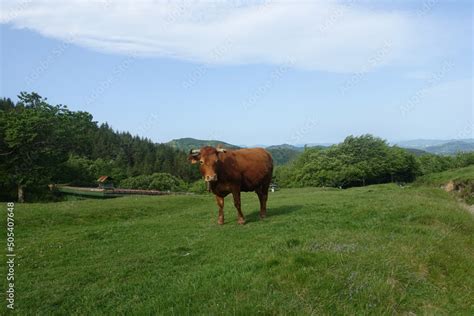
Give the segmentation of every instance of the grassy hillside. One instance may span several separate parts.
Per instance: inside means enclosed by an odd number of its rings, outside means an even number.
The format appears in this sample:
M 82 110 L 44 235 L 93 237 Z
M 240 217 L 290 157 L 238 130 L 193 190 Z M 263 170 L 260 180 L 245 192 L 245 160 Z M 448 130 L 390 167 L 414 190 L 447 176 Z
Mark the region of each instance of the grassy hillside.
M 191 138 L 183 138 L 179 139 L 175 139 L 165 144 L 167 144 L 174 148 L 188 152 L 189 150 L 194 149 L 198 149 L 205 146 L 212 146 L 216 147 L 216 146 L 220 145 L 225 148 L 232 149 L 238 149 L 239 147 L 222 141 L 216 140 L 202 140 Z
M 474 172 L 474 166 L 471 166 L 463 168 L 455 169 L 439 173 L 435 173 L 423 176 L 416 181 L 416 185 L 427 185 L 435 187 L 442 187 L 452 192 L 451 193 L 456 197 L 470 205 L 474 205 Z M 474 206 L 470 209 L 474 214 Z
M 268 217 L 265 221 L 258 221 L 258 204 L 255 194 L 243 194 L 243 209 L 248 222 L 245 226 L 238 226 L 230 198 L 226 198 L 226 224 L 218 227 L 214 199 L 211 195 L 192 196 L 131 197 L 108 200 L 90 200 L 49 204 L 33 204 L 17 205 L 16 214 L 17 280 L 17 313 L 41 314 L 214 314 L 366 314 L 394 313 L 439 314 L 474 314 L 474 218 L 458 206 L 451 196 L 437 188 L 423 187 L 401 188 L 395 185 L 381 185 L 346 190 L 309 188 L 278 191 L 270 195 Z
M 470 180 L 474 180 L 474 165 L 468 167 L 449 170 L 444 172 L 428 174 L 417 179 L 417 184 L 425 185 L 438 186 L 444 185 L 452 180 L 458 180 L 463 181 Z

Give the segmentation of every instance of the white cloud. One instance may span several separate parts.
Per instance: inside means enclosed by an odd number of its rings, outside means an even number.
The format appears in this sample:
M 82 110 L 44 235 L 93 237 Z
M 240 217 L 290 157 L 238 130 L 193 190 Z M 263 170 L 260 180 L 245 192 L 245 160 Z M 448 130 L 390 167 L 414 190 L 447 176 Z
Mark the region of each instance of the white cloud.
M 15 27 L 31 29 L 44 35 L 62 40 L 72 40 L 75 44 L 104 52 L 175 58 L 202 63 L 219 64 L 240 64 L 257 63 L 280 64 L 290 62 L 298 68 L 338 72 L 353 72 L 362 71 L 370 65 L 372 56 L 390 41 L 392 49 L 378 62 L 377 67 L 394 64 L 413 63 L 413 57 L 434 39 L 427 18 L 423 19 L 423 28 L 418 27 L 421 22 L 417 15 L 405 12 L 373 10 L 347 2 L 343 3 L 332 1 L 304 1 L 292 2 L 284 0 L 238 1 L 192 1 L 146 0 L 96 1 L 20 0 L 3 2 L 0 22 L 11 24 Z M 426 59 L 428 55 L 420 53 L 420 59 Z

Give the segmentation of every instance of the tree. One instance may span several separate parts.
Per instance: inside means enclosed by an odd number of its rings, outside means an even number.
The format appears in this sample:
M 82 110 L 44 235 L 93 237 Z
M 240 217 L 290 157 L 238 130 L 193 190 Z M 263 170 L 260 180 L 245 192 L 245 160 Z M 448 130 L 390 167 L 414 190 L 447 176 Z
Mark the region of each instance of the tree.
M 0 99 L 0 199 L 10 200 L 17 196 L 20 201 L 25 200 L 25 190 L 28 199 L 33 200 L 39 197 L 43 199 L 48 196 L 46 183 L 69 183 L 79 185 L 93 185 L 99 175 L 110 175 L 118 182 L 126 178 L 139 175 L 150 175 L 154 173 L 165 172 L 191 183 L 201 177 L 199 171 L 187 162 L 187 153 L 164 144 L 157 144 L 148 139 L 133 136 L 129 133 L 114 131 L 106 122 L 99 126 L 90 113 L 78 111 L 70 111 L 66 106 L 60 105 L 53 106 L 37 93 L 28 93 L 22 92 L 19 96 L 19 102 L 15 103 L 8 99 Z
M 71 126 L 71 122 L 75 120 L 76 115 L 63 106 L 52 106 L 36 93 L 28 94 L 23 92 L 19 95 L 20 105 L 14 110 L 0 111 L 0 124 L 2 128 L 2 141 L 1 164 L 11 182 L 16 185 L 18 201 L 24 202 L 25 189 L 30 185 L 46 184 L 53 175 L 57 166 L 67 160 L 70 149 L 76 144 L 75 140 L 78 134 Z
M 288 184 L 292 186 L 318 186 L 347 187 L 395 181 L 412 181 L 419 172 L 418 164 L 415 157 L 405 150 L 395 147 L 391 147 L 382 139 L 369 135 L 363 135 L 358 137 L 350 136 L 345 139 L 343 143 L 325 149 L 315 148 L 308 148 L 290 165 L 283 168 L 277 168 L 277 181 L 283 185 Z
M 160 190 L 165 191 L 169 190 L 174 191 L 184 191 L 186 188 L 184 181 L 167 173 L 155 173 L 151 175 L 142 175 L 125 179 L 120 183 L 120 187 L 129 189 Z

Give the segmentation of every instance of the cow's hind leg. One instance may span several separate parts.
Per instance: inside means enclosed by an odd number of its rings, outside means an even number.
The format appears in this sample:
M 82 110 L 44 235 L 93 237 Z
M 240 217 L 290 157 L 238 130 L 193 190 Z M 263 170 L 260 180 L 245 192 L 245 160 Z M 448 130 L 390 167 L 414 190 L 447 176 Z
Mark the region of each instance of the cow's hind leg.
M 260 218 L 262 219 L 266 217 L 266 207 L 268 196 L 268 187 L 262 187 L 257 190 L 256 191 L 257 194 L 260 202 Z
M 242 225 L 245 224 L 245 219 L 243 214 L 241 210 L 241 192 L 239 191 L 235 191 L 231 194 L 233 194 L 234 204 L 237 210 L 238 214 L 238 223 Z
M 219 208 L 218 223 L 220 225 L 224 224 L 224 211 L 223 213 L 224 205 L 224 197 L 219 197 L 221 196 L 216 195 L 216 201 L 218 205 Z

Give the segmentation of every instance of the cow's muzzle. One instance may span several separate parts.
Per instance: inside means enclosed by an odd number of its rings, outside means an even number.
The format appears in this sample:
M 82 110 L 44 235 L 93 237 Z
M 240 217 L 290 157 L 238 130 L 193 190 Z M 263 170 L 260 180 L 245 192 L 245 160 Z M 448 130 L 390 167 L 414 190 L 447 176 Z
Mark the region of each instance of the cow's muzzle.
M 217 181 L 217 175 L 213 175 L 215 176 L 207 176 L 206 175 L 205 180 L 207 191 L 211 192 L 211 183 Z
M 212 175 L 214 176 L 205 176 L 205 181 L 208 182 L 212 182 L 217 181 L 217 175 Z

